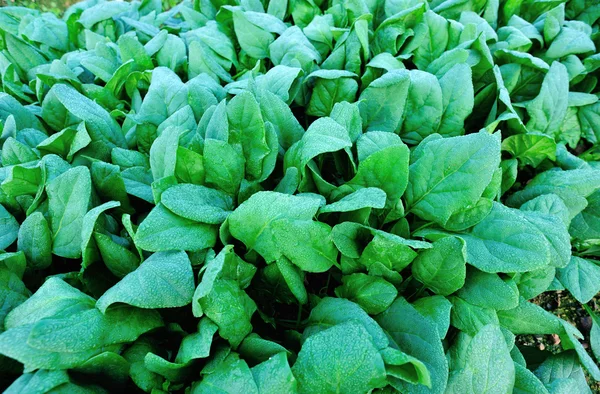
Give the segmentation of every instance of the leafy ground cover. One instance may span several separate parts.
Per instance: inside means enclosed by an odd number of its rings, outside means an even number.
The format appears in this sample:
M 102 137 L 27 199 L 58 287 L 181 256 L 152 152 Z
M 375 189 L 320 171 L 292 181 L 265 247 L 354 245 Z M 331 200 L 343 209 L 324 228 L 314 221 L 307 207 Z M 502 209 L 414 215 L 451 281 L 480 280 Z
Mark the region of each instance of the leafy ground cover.
M 600 290 L 600 103 L 598 93 L 600 7 L 593 1 L 397 1 L 244 0 L 239 2 L 193 1 L 165 9 L 160 1 L 102 2 L 92 0 L 70 6 L 61 16 L 13 6 L 0 9 L 1 136 L 0 199 L 0 372 L 8 393 L 84 392 L 295 393 L 586 393 L 600 380 L 600 314 L 594 300 Z

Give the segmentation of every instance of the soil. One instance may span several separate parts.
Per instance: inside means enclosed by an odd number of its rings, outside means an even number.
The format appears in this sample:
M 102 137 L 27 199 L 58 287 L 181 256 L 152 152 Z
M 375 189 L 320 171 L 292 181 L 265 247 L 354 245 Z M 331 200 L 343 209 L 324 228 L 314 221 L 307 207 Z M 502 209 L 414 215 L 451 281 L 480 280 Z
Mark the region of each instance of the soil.
M 531 301 L 552 313 L 576 326 L 584 336 L 584 340 L 581 342 L 585 349 L 589 349 L 589 336 L 592 324 L 591 318 L 583 308 L 580 303 L 571 296 L 568 291 L 545 292 Z M 556 353 L 562 351 L 560 343 L 560 338 L 555 335 L 522 335 L 517 338 L 519 345 L 535 347 L 540 350 L 546 350 Z M 600 382 L 596 382 L 585 374 L 593 394 L 600 394 Z M 587 304 L 595 312 L 600 313 L 600 295 L 598 295 Z

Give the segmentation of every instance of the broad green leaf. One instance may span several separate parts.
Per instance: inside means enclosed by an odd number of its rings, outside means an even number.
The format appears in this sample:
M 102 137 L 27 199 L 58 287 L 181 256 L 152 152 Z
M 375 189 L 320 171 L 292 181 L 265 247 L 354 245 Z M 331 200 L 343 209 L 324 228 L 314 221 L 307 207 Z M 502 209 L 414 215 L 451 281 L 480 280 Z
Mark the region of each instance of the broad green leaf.
M 452 392 L 471 393 L 493 392 L 498 393 L 512 393 L 515 382 L 515 367 L 510 355 L 503 335 L 498 326 L 491 325 L 485 325 L 474 337 L 469 344 L 466 355 L 464 368 L 451 375 L 449 382 L 449 387 Z
M 176 215 L 170 211 L 162 204 L 158 204 L 140 224 L 135 237 L 135 242 L 137 246 L 144 250 L 155 252 L 160 251 L 167 251 L 176 249 L 194 251 L 214 246 L 216 239 L 216 228 L 208 224 L 195 222 L 185 218 Z
M 96 227 L 96 225 L 103 212 L 104 212 L 110 209 L 118 207 L 121 203 L 114 201 L 110 201 L 89 210 L 83 218 L 81 232 L 81 237 L 82 241 L 81 244 L 82 266 L 84 269 L 90 265 L 98 259 L 97 251 L 95 244 L 92 240 L 92 236 Z
M 172 212 L 184 218 L 203 223 L 214 224 L 220 224 L 225 220 L 233 208 L 233 202 L 230 196 L 218 190 L 213 189 L 198 185 L 186 184 L 171 186 L 166 191 L 161 194 L 161 203 Z
M 513 393 L 518 394 L 525 394 L 532 393 L 547 394 L 548 391 L 542 382 L 528 369 L 526 367 L 516 363 L 514 364 L 515 370 L 515 384 L 513 389 Z
M 228 218 L 229 228 L 232 236 L 243 242 L 249 250 L 254 250 L 260 254 L 268 261 L 275 261 L 281 254 L 273 238 L 272 224 L 279 219 L 285 219 L 306 221 L 311 220 L 323 203 L 320 199 L 307 196 L 295 196 L 274 192 L 260 192 L 253 195 L 236 209 Z
M 566 351 L 558 354 L 549 356 L 535 369 L 534 373 L 540 380 L 550 390 L 558 392 L 574 392 L 591 393 L 586 381 L 586 378 L 583 370 L 577 359 L 577 354 L 572 351 Z
M 258 334 L 252 333 L 246 337 L 238 349 L 241 356 L 245 359 L 254 364 L 262 363 L 277 355 L 278 354 L 283 353 L 289 356 L 290 352 L 283 346 L 275 342 L 261 338 Z
M 459 297 L 453 296 L 449 298 L 453 305 L 451 312 L 451 322 L 452 326 L 469 335 L 472 336 L 476 335 L 478 331 L 488 324 L 498 325 L 498 320 L 497 313 L 494 309 L 479 307 L 468 302 Z
M 564 331 L 561 335 L 561 340 L 564 349 L 574 349 L 578 356 L 580 362 L 594 380 L 600 380 L 600 369 L 598 365 L 587 352 L 580 341 L 584 338 L 579 330 L 571 324 L 563 320 L 560 320 Z
M 440 78 L 439 82 L 442 91 L 443 111 L 437 133 L 443 136 L 455 136 L 463 134 L 465 118 L 472 113 L 474 105 L 473 85 L 470 67 L 464 63 L 459 63 L 453 67 Z
M 587 198 L 587 206 L 578 214 L 574 217 L 569 228 L 569 232 L 573 237 L 584 240 L 591 239 L 597 239 L 600 235 L 600 192 L 596 191 Z
M 88 211 L 91 195 L 91 180 L 89 170 L 84 167 L 75 167 L 58 176 L 47 185 L 46 190 L 48 196 L 50 220 L 53 241 L 52 246 L 52 252 L 58 256 L 70 258 L 77 258 L 81 256 L 82 225 L 84 216 Z
M 359 392 L 366 392 L 386 385 L 385 378 L 386 374 L 383 360 L 367 331 L 363 326 L 355 322 L 344 322 L 310 336 L 303 344 L 292 370 L 295 377 L 298 381 L 299 393 Z
M 502 150 L 508 151 L 524 165 L 530 165 L 536 168 L 544 159 L 555 160 L 556 158 L 556 144 L 553 138 L 546 135 L 538 134 L 516 134 L 518 135 L 511 136 L 502 141 Z
M 530 303 L 521 297 L 519 301 L 519 305 L 514 309 L 498 311 L 498 318 L 502 326 L 507 328 L 515 334 L 555 334 L 561 332 L 560 320 L 552 314 L 546 311 L 536 304 Z
M 262 172 L 262 168 L 263 162 L 270 151 L 266 131 L 259 104 L 251 93 L 247 92 L 243 92 L 234 97 L 227 105 L 227 115 L 230 127 L 229 131 L 233 139 L 241 143 L 243 152 L 245 158 L 246 174 L 250 177 L 249 180 L 259 179 L 264 180 Z
M 237 347 L 246 336 L 251 332 L 252 328 L 250 320 L 257 308 L 255 302 L 242 290 L 241 290 L 236 282 L 228 279 L 217 279 L 208 294 L 198 300 L 204 314 L 214 322 L 219 328 L 219 335 L 230 342 L 232 346 Z
M 426 366 L 422 362 L 415 358 L 404 353 L 400 350 L 389 347 L 381 352 L 384 362 L 386 365 L 386 371 L 388 375 L 388 380 L 392 386 L 396 385 L 398 380 L 416 384 L 422 384 L 430 388 L 431 386 L 431 378 Z
M 66 371 L 60 370 L 55 371 L 45 370 L 39 370 L 35 372 L 24 374 L 17 379 L 4 391 L 9 394 L 16 394 L 24 392 L 28 392 L 35 393 L 58 388 L 64 389 L 66 385 L 71 381 Z
M 435 76 L 426 72 L 415 70 L 410 71 L 410 85 L 405 108 L 406 112 L 404 116 L 400 133 L 402 140 L 408 144 L 417 144 L 429 135 L 433 134 L 437 131 L 441 121 L 443 110 L 442 90 L 440 84 Z
M 529 223 L 523 214 L 516 210 L 505 207 L 495 202 L 491 213 L 467 233 L 460 236 L 465 240 L 467 247 L 467 261 L 481 271 L 492 273 L 497 272 L 526 272 L 541 268 L 548 265 L 550 261 L 550 250 L 548 242 L 544 234 L 533 225 Z
M 425 364 L 431 376 L 431 388 L 421 385 L 415 385 L 403 383 L 398 386 L 408 393 L 445 393 L 448 376 L 448 363 L 445 357 L 443 347 L 435 324 L 424 317 L 403 298 L 398 298 L 387 311 L 377 316 L 377 321 L 390 336 L 401 351 L 416 358 Z
M 48 224 L 42 213 L 35 212 L 24 220 L 19 229 L 19 233 L 17 245 L 17 249 L 23 251 L 31 267 L 35 269 L 43 269 L 48 267 L 52 262 L 52 235 Z
M 277 251 L 303 270 L 309 272 L 325 272 L 336 263 L 338 252 L 331 238 L 331 227 L 324 223 L 307 220 L 280 219 L 272 222 L 270 226 Z
M 592 319 L 592 327 L 590 333 L 590 343 L 592 351 L 597 361 L 600 360 L 600 318 L 597 314 L 593 312 L 589 306 L 583 305 L 584 309 L 585 309 Z
M 85 122 L 87 131 L 93 141 L 100 141 L 105 144 L 110 148 L 117 147 L 126 147 L 125 138 L 119 126 L 115 120 L 111 118 L 108 112 L 98 104 L 75 90 L 75 89 L 64 84 L 55 84 L 51 90 L 53 95 L 65 108 L 73 116 Z
M 437 328 L 440 338 L 444 339 L 449 329 L 452 304 L 448 299 L 442 296 L 436 295 L 434 296 L 424 297 L 417 300 L 413 303 L 413 306 L 420 314 L 434 322 Z
M 408 71 L 404 70 L 395 70 L 385 74 L 371 83 L 361 94 L 359 98 L 359 107 L 363 123 L 363 127 L 368 131 L 377 130 L 391 132 L 398 132 L 400 128 L 410 84 L 410 75 Z M 393 100 L 387 100 L 389 96 Z
M 316 333 L 345 322 L 352 321 L 359 323 L 366 329 L 371 339 L 376 347 L 381 350 L 388 346 L 388 339 L 380 326 L 358 305 L 348 300 L 337 298 L 325 297 L 311 312 L 304 333 L 304 338 L 307 338 Z
M 511 279 L 504 279 L 496 274 L 486 273 L 470 267 L 467 271 L 467 277 L 464 285 L 456 294 L 469 303 L 485 308 L 489 308 L 497 310 L 508 310 L 517 307 L 519 300 L 519 294 L 516 283 Z
M 192 387 L 191 394 L 198 394 L 225 393 L 231 394 L 238 393 L 259 394 L 258 387 L 254 380 L 252 372 L 245 361 L 240 359 L 235 353 L 232 353 L 213 370 L 212 373 L 206 375 Z
M 11 245 L 17 239 L 19 230 L 19 224 L 13 216 L 5 209 L 3 205 L 0 205 L 0 227 L 2 231 L 2 235 L 0 237 L 0 249 L 5 249 Z
M 380 209 L 384 208 L 386 199 L 386 194 L 380 189 L 373 187 L 360 189 L 344 197 L 340 200 L 327 205 L 323 207 L 319 210 L 319 214 L 334 212 L 349 212 L 358 210 L 364 208 L 375 208 Z
M 583 304 L 591 300 L 600 290 L 600 266 L 591 260 L 584 259 L 579 257 L 573 256 L 566 267 L 557 270 L 556 275 L 557 279 L 562 283 L 577 300 Z
M 355 79 L 357 75 L 349 71 L 327 70 L 318 70 L 305 77 L 308 83 L 314 82 L 312 89 L 312 94 L 306 109 L 306 114 L 314 116 L 330 116 L 335 105 L 342 102 L 354 102 L 356 94 L 358 90 L 358 84 Z
M 375 315 L 384 311 L 388 308 L 398 295 L 398 291 L 393 285 L 382 278 L 367 275 L 360 273 L 342 277 L 342 285 L 335 290 L 337 297 L 346 298 L 360 305 L 367 313 Z
M 283 392 L 293 394 L 298 392 L 298 383 L 289 365 L 286 353 L 282 352 L 251 368 L 253 377 L 258 389 L 258 393 L 263 394 L 278 394 Z
M 301 305 L 308 303 L 308 296 L 307 291 L 304 285 L 304 278 L 303 271 L 299 267 L 295 266 L 284 255 L 276 261 L 277 267 L 289 289 Z
M 186 254 L 181 252 L 160 252 L 154 254 L 140 265 L 137 269 L 127 275 L 99 298 L 96 305 L 104 314 L 110 305 L 117 303 L 125 303 L 136 307 L 149 309 L 162 308 L 170 308 L 184 306 L 191 302 L 194 291 L 194 281 L 190 262 Z
M 586 33 L 578 29 L 564 26 L 564 27 L 560 28 L 560 32 L 556 38 L 552 41 L 545 55 L 550 58 L 561 58 L 571 54 L 580 54 L 588 52 L 592 52 L 596 49 L 594 43 Z
M 413 153 L 409 173 L 409 181 L 405 196 L 407 204 L 407 209 L 424 219 L 434 221 L 443 225 L 447 222 L 451 215 L 463 206 L 475 203 L 480 197 L 492 178 L 493 173 L 500 163 L 500 148 L 498 138 L 483 132 L 465 136 L 423 141 L 419 146 L 419 155 Z
M 527 129 L 533 132 L 546 134 L 554 139 L 566 114 L 568 102 L 568 96 L 569 80 L 565 66 L 558 62 L 554 62 L 545 77 L 539 95 L 534 99 L 528 102 L 526 106 L 530 119 L 527 123 Z
M 386 203 L 386 207 L 391 207 L 396 204 L 407 188 L 409 171 L 408 172 L 409 152 L 408 147 L 403 144 L 396 144 L 374 152 L 359 163 L 358 170 L 354 178 L 353 178 L 339 189 L 346 190 L 345 188 L 353 189 L 357 187 L 378 188 L 384 191 L 388 198 Z
M 466 256 L 467 256 L 465 243 L 460 238 L 452 237 L 446 237 L 438 240 L 433 243 L 432 248 L 421 251 L 412 264 L 412 272 L 415 278 L 420 281 L 428 288 L 434 292 L 441 295 L 448 295 L 458 290 L 464 285 L 466 276 Z

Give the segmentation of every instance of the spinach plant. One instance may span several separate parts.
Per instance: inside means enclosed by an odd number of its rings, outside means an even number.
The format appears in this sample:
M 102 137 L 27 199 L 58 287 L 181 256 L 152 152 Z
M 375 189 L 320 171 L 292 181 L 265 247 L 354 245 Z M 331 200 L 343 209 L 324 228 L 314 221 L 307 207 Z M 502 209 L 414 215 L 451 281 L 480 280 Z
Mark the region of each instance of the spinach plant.
M 158 0 L 121 2 L 86 0 L 69 7 L 62 17 L 18 7 L 0 8 L 0 374 L 7 393 L 107 392 L 272 394 L 319 393 L 588 393 L 590 380 L 600 380 L 600 315 L 592 299 L 600 292 L 600 53 L 600 7 L 595 0 L 326 0 L 186 0 L 165 11 Z M 582 331 L 533 302 L 538 295 L 567 290 L 592 315 L 593 324 L 586 349 Z M 524 346 L 523 335 L 559 335 L 563 351 L 553 353 Z

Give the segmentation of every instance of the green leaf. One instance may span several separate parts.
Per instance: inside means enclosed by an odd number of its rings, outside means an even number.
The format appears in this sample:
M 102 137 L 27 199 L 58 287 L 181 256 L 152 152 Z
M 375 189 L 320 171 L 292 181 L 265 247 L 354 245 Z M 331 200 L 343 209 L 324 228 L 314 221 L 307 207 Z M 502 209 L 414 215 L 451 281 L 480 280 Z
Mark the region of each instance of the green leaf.
M 307 196 L 295 196 L 274 192 L 258 192 L 253 195 L 236 209 L 228 218 L 229 228 L 232 236 L 243 242 L 249 250 L 254 250 L 263 256 L 268 261 L 274 261 L 281 255 L 273 237 L 272 224 L 279 219 L 293 219 L 305 221 L 311 220 L 323 203 L 320 199 Z
M 466 136 L 422 141 L 418 148 L 419 154 L 413 153 L 409 173 L 409 181 L 405 196 L 408 210 L 424 219 L 433 221 L 444 225 L 453 213 L 466 205 L 474 204 L 482 195 L 500 161 L 500 149 L 498 137 L 482 132 Z
M 357 186 L 368 188 L 375 187 L 384 191 L 388 198 L 386 203 L 386 207 L 391 207 L 395 205 L 405 191 L 408 183 L 408 173 L 409 151 L 407 146 L 403 144 L 396 144 L 372 153 L 359 163 L 358 170 L 354 178 L 340 188 L 342 190 L 348 186 L 352 189 Z
M 95 244 L 91 239 L 97 223 L 103 212 L 113 208 L 118 207 L 121 203 L 114 201 L 110 201 L 94 208 L 87 212 L 83 218 L 82 224 L 81 235 L 82 240 L 81 244 L 82 266 L 84 269 L 90 265 L 98 259 L 96 251 Z
M 65 108 L 69 112 L 75 117 L 85 122 L 87 131 L 93 141 L 100 141 L 111 148 L 118 147 L 126 147 L 125 138 L 119 126 L 115 120 L 111 118 L 108 112 L 98 104 L 76 91 L 75 89 L 64 84 L 56 84 L 52 88 L 47 97 L 55 97 Z
M 263 163 L 271 150 L 267 140 L 267 135 L 259 104 L 251 93 L 247 92 L 242 92 L 234 97 L 227 105 L 227 115 L 230 127 L 230 132 L 235 141 L 240 141 L 245 159 L 246 173 L 250 180 L 258 179 L 263 180 L 267 178 L 269 174 L 262 174 Z
M 354 322 L 345 322 L 310 336 L 303 344 L 292 370 L 297 380 L 300 393 L 357 392 L 367 392 L 372 389 L 386 386 L 386 374 L 383 360 L 367 331 L 362 325 Z
M 216 239 L 216 227 L 207 224 L 195 222 L 176 215 L 170 211 L 161 204 L 158 204 L 140 224 L 135 237 L 135 244 L 142 249 L 154 252 L 174 250 L 174 249 L 195 251 L 214 246 Z
M 269 394 L 288 393 L 293 394 L 298 392 L 297 386 L 298 384 L 289 365 L 286 353 L 282 352 L 273 356 L 267 360 L 251 368 L 252 374 L 258 388 L 259 394 Z
M 505 207 L 498 203 L 494 203 L 491 213 L 467 233 L 460 236 L 466 241 L 467 249 L 467 261 L 481 271 L 492 273 L 497 272 L 526 272 L 541 268 L 549 264 L 550 254 L 549 245 L 547 239 L 536 227 L 529 223 L 523 214 L 516 210 Z
M 218 224 L 222 223 L 233 209 L 233 202 L 231 197 L 221 191 L 198 185 L 184 184 L 169 187 L 166 191 L 161 194 L 161 203 L 172 212 L 184 218 L 199 222 L 211 224 Z
M 54 316 L 71 309 L 73 310 L 86 309 L 94 306 L 95 300 L 89 296 L 72 287 L 62 280 L 57 278 L 49 278 L 27 301 L 21 304 L 10 312 L 6 318 L 4 326 L 8 329 L 35 323 L 44 318 Z
M 308 296 L 307 291 L 304 285 L 304 278 L 303 271 L 296 266 L 294 266 L 284 255 L 276 261 L 277 267 L 289 289 L 301 305 L 308 303 Z
M 361 94 L 359 98 L 359 107 L 361 116 L 363 120 L 363 126 L 368 131 L 379 130 L 377 131 L 397 132 L 400 128 L 410 84 L 410 75 L 408 71 L 404 70 L 394 70 L 385 74 L 371 83 Z M 388 100 L 389 96 L 393 100 Z
M 590 307 L 584 304 L 583 306 L 592 319 L 592 327 L 590 333 L 590 343 L 593 354 L 597 361 L 600 360 L 600 318 L 597 314 L 592 311 Z
M 315 80 L 310 100 L 306 109 L 306 114 L 314 116 L 330 116 L 335 105 L 344 102 L 354 102 L 356 94 L 358 90 L 358 84 L 355 79 L 356 74 L 348 71 L 328 70 L 318 70 L 305 77 L 309 84 Z
M 233 146 L 223 141 L 212 139 L 206 139 L 204 149 L 204 163 L 206 184 L 222 190 L 230 195 L 234 195 L 238 190 L 244 175 L 244 158 L 241 152 Z
M 600 380 L 600 369 L 597 363 L 596 364 L 583 346 L 580 341 L 584 338 L 577 328 L 563 320 L 560 321 L 564 330 L 560 337 L 563 344 L 563 349 L 574 349 L 578 356 L 580 362 L 592 378 L 597 381 Z
M 584 304 L 591 300 L 600 290 L 600 267 L 592 261 L 578 257 L 573 256 L 568 265 L 564 268 L 558 269 L 556 273 L 557 278 L 569 291 L 578 301 Z
M 136 270 L 130 273 L 100 297 L 96 305 L 104 314 L 110 305 L 117 303 L 125 303 L 136 307 L 152 309 L 157 308 L 170 308 L 184 306 L 191 302 L 194 291 L 194 280 L 190 262 L 186 254 L 181 252 L 160 252 L 154 254 L 140 265 Z
M 35 371 L 37 372 L 24 374 L 14 381 L 5 391 L 8 394 L 17 394 L 23 392 L 28 392 L 35 393 L 60 388 L 64 389 L 66 385 L 70 382 L 69 376 L 66 371 L 60 370 L 54 371 L 42 370 Z
M 84 167 L 75 167 L 58 176 L 47 185 L 46 190 L 48 196 L 50 220 L 53 238 L 52 252 L 58 256 L 70 258 L 77 258 L 81 256 L 81 244 L 83 219 L 88 210 L 91 196 L 91 180 L 89 170 Z
M 320 208 L 319 214 L 334 212 L 349 212 L 358 210 L 364 208 L 375 208 L 380 209 L 384 208 L 386 199 L 386 194 L 380 189 L 373 187 L 360 189 L 344 197 L 340 200 Z
M 426 366 L 422 362 L 415 358 L 406 354 L 399 350 L 389 347 L 380 352 L 386 365 L 386 371 L 388 375 L 388 380 L 393 387 L 396 383 L 397 379 L 415 384 L 422 384 L 430 388 L 431 388 L 431 378 Z
M 543 362 L 534 372 L 543 384 L 550 390 L 558 392 L 576 392 L 589 393 L 591 392 L 587 384 L 585 375 L 583 370 L 577 359 L 576 353 L 572 351 L 566 351 L 558 354 L 549 356 Z
M 537 393 L 544 394 L 548 393 L 548 391 L 542 382 L 529 370 L 525 367 L 519 364 L 515 363 L 514 365 L 515 369 L 515 384 L 513 389 L 513 393 L 520 394 Z
M 377 316 L 377 321 L 388 334 L 401 351 L 421 361 L 427 368 L 431 377 L 431 389 L 421 385 L 415 385 L 400 383 L 396 389 L 400 388 L 408 393 L 445 393 L 448 376 L 448 363 L 445 357 L 442 343 L 435 324 L 424 317 L 404 299 L 400 297 L 392 304 L 388 310 Z
M 515 382 L 515 367 L 512 360 L 503 335 L 498 326 L 490 325 L 485 325 L 474 337 L 469 344 L 465 358 L 465 367 L 450 376 L 449 386 L 453 392 L 470 393 L 496 392 L 501 393 L 512 393 Z
M 467 278 L 463 287 L 456 294 L 469 303 L 485 308 L 489 308 L 497 310 L 507 310 L 517 307 L 519 300 L 519 294 L 516 283 L 511 279 L 503 279 L 496 274 L 486 273 L 470 267 L 467 271 Z
M 527 302 L 522 296 L 519 301 L 519 305 L 514 309 L 498 311 L 498 318 L 502 326 L 507 328 L 515 334 L 556 334 L 561 332 L 560 320 L 555 316 L 535 304 Z
M 254 380 L 252 372 L 244 360 L 239 359 L 238 355 L 233 353 L 218 365 L 212 373 L 206 375 L 192 387 L 191 394 L 227 393 L 232 394 L 237 393 L 259 394 L 257 385 Z
M 440 56 L 445 51 L 449 41 L 448 22 L 445 18 L 437 14 L 433 10 L 428 10 L 423 16 L 423 20 L 419 25 L 415 27 L 417 40 L 414 63 L 422 70 L 429 64 Z
M 374 315 L 383 312 L 388 308 L 398 295 L 398 291 L 393 285 L 382 278 L 367 275 L 360 273 L 342 277 L 342 285 L 334 290 L 338 297 L 345 298 L 358 304 L 368 313 Z
M 246 336 L 253 329 L 250 320 L 257 308 L 255 302 L 242 290 L 241 290 L 236 282 L 228 279 L 216 279 L 210 291 L 206 296 L 200 297 L 198 301 L 204 314 L 214 322 L 219 328 L 219 335 L 230 342 L 233 347 L 237 347 Z
M 526 108 L 531 120 L 527 123 L 527 129 L 533 132 L 546 134 L 554 139 L 566 114 L 568 102 L 568 98 L 569 80 L 565 66 L 558 62 L 553 62 L 543 81 L 542 87 L 538 96 L 526 104 Z
M 453 305 L 451 312 L 451 323 L 452 325 L 468 335 L 473 336 L 483 327 L 489 324 L 498 325 L 498 320 L 497 313 L 494 309 L 479 307 L 468 302 L 459 297 L 453 296 L 449 298 Z
M 337 298 L 326 297 L 314 308 L 313 308 L 309 317 L 307 325 L 304 331 L 304 337 L 307 338 L 316 333 L 351 320 L 359 323 L 367 330 L 371 339 L 377 348 L 381 350 L 388 346 L 388 339 L 379 325 L 358 305 L 348 300 Z
M 281 219 L 272 222 L 270 226 L 277 250 L 292 262 L 303 270 L 309 272 L 325 272 L 334 265 L 337 261 L 338 252 L 331 238 L 331 227 L 324 223 L 307 220 L 299 220 Z
M 427 318 L 435 324 L 438 331 L 439 337 L 444 339 L 449 329 L 450 323 L 452 303 L 446 298 L 442 296 L 436 295 L 434 296 L 424 297 L 417 300 L 413 303 L 413 307 L 422 315 Z
M 530 165 L 536 168 L 544 159 L 555 160 L 556 158 L 556 144 L 553 138 L 546 135 L 536 134 L 516 134 L 518 135 L 511 136 L 502 141 L 502 150 L 508 151 L 524 165 Z
M 454 66 L 443 75 L 439 80 L 442 92 L 443 110 L 437 133 L 443 136 L 455 136 L 463 134 L 465 118 L 472 113 L 474 105 L 473 85 L 471 73 L 471 69 L 466 63 L 459 63 Z
M 0 227 L 2 231 L 2 235 L 0 237 L 0 249 L 5 249 L 11 245 L 17 239 L 18 235 L 19 228 L 19 224 L 13 216 L 5 209 L 3 205 L 0 205 Z
M 591 239 L 597 239 L 600 235 L 600 192 L 596 191 L 587 198 L 587 206 L 572 219 L 569 232 L 573 237 L 584 240 Z
M 466 256 L 467 256 L 465 243 L 460 238 L 452 237 L 445 237 L 433 243 L 432 248 L 420 252 L 413 262 L 412 267 L 412 272 L 415 278 L 420 281 L 428 288 L 437 294 L 444 295 L 448 295 L 458 290 L 464 285 L 466 276 Z
M 43 269 L 48 267 L 52 262 L 52 235 L 48 224 L 42 213 L 36 212 L 26 218 L 21 225 L 18 236 L 17 249 L 23 251 L 31 267 L 35 269 Z
M 556 38 L 552 42 L 547 50 L 546 55 L 547 57 L 556 59 L 564 57 L 571 54 L 580 54 L 595 51 L 595 46 L 589 35 L 579 29 L 567 27 L 560 27 L 560 32 Z
M 400 135 L 403 141 L 409 144 L 418 144 L 426 137 L 434 133 L 438 130 L 442 116 L 443 108 L 442 90 L 440 84 L 435 76 L 426 72 L 413 69 L 410 73 L 410 85 L 405 109 L 406 111 L 400 132 Z

